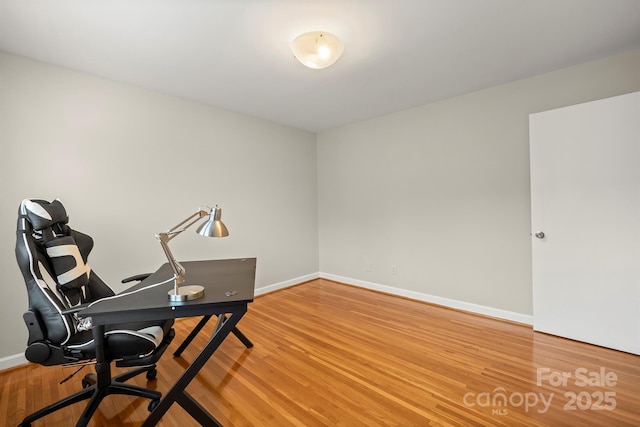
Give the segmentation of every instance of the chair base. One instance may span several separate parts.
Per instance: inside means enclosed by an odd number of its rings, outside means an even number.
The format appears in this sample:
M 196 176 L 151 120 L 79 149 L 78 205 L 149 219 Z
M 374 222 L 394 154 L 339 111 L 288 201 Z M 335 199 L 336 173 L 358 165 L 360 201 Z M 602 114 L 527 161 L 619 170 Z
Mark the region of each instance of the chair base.
M 113 394 L 121 394 L 147 398 L 151 399 L 148 409 L 153 410 L 158 404 L 162 395 L 160 392 L 129 384 L 123 382 L 142 373 L 147 373 L 147 378 L 151 379 L 155 378 L 155 365 L 151 365 L 131 370 L 110 379 L 107 384 L 100 384 L 96 378 L 95 374 L 90 374 L 85 377 L 82 382 L 83 386 L 82 390 L 42 409 L 24 418 L 18 427 L 30 427 L 31 423 L 51 413 L 86 399 L 90 400 L 77 423 L 75 427 L 86 427 L 102 400 L 107 396 Z

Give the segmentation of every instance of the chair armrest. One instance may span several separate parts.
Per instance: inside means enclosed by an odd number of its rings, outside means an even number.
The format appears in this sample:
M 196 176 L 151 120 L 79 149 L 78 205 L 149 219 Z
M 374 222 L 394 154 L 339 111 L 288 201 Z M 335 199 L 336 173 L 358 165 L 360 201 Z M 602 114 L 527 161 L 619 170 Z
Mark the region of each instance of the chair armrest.
M 126 283 L 134 281 L 141 281 L 145 279 L 151 275 L 151 273 L 142 273 L 144 274 L 139 274 L 128 277 L 121 280 L 121 283 Z
M 69 308 L 62 311 L 61 314 L 66 315 L 73 314 L 81 311 L 87 308 L 90 304 L 91 303 L 87 303 Z

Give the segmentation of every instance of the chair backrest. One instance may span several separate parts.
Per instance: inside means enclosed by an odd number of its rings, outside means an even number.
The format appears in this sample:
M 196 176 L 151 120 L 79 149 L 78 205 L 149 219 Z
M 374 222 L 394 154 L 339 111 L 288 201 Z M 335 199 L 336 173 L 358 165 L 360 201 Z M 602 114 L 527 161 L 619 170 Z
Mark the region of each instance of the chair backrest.
M 59 200 L 49 201 L 35 199 L 24 199 L 20 205 L 18 215 L 17 234 L 15 251 L 17 260 L 28 290 L 29 302 L 29 310 L 34 312 L 45 328 L 45 339 L 53 344 L 64 345 L 77 331 L 78 319 L 73 315 L 63 315 L 61 311 L 107 296 L 113 295 L 113 291 L 91 270 L 87 263 L 88 256 L 93 246 L 93 239 L 89 236 L 74 230 L 68 226 L 68 218 L 65 208 Z

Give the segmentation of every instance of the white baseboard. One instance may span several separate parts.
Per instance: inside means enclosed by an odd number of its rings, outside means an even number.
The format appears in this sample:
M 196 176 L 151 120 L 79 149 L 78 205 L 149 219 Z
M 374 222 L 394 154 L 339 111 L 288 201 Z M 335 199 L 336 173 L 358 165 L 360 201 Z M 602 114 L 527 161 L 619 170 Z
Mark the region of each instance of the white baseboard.
M 256 296 L 272 292 L 278 290 L 293 286 L 304 282 L 316 279 L 320 277 L 320 273 L 313 273 L 306 275 L 302 276 L 288 280 L 274 284 L 255 289 L 255 294 Z
M 473 313 L 503 319 L 529 325 L 533 324 L 532 316 L 501 309 L 456 300 L 432 295 L 370 282 L 321 272 L 318 277 L 351 285 L 404 297 Z
M 0 370 L 8 369 L 14 367 L 24 364 L 28 363 L 28 361 L 25 357 L 23 353 L 12 355 L 0 358 Z

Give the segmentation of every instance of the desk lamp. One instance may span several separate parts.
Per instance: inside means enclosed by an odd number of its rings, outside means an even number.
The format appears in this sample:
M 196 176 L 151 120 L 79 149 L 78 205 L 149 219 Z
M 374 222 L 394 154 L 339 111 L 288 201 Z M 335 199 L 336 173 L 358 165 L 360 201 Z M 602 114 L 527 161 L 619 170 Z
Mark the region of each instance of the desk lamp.
M 169 300 L 175 302 L 198 299 L 204 295 L 204 287 L 200 285 L 189 285 L 180 287 L 179 284 L 183 283 L 186 270 L 180 263 L 176 261 L 168 246 L 168 242 L 204 217 L 208 216 L 208 220 L 203 224 L 197 228 L 196 232 L 200 235 L 208 237 L 227 237 L 229 233 L 226 227 L 221 220 L 221 208 L 217 206 L 214 208 L 202 207 L 196 212 L 166 232 L 157 233 L 156 238 L 159 240 L 163 250 L 174 273 L 174 288 L 168 292 Z

